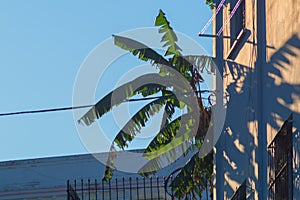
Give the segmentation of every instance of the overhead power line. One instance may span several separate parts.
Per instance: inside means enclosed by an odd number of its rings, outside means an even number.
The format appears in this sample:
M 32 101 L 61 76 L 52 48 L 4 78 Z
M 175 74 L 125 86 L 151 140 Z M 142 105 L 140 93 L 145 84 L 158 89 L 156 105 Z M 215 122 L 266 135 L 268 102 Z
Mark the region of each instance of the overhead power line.
M 216 16 L 219 12 L 223 5 L 225 1 L 226 0 L 222 0 L 219 4 L 215 12 L 211 17 L 208 22 L 207 22 L 203 28 L 199 33 L 199 35 L 205 34 L 204 33 L 215 18 Z
M 220 36 L 223 31 L 224 27 L 225 26 L 226 26 L 233 16 L 240 5 L 242 1 L 243 0 L 238 0 L 238 1 L 231 12 L 229 18 L 227 18 L 225 22 L 222 27 L 221 27 L 217 33 L 218 36 Z
M 92 107 L 96 105 L 94 104 L 92 104 L 90 105 L 75 106 L 67 107 L 54 108 L 46 109 L 34 110 L 20 111 L 14 112 L 0 113 L 0 117 L 7 116 L 17 115 L 32 114 L 43 113 L 54 112 L 63 111 L 80 109 L 85 108 Z M 122 101 L 125 102 L 133 102 L 140 101 L 151 100 L 161 98 L 167 98 L 171 96 L 173 95 L 171 95 L 169 96 L 162 96 L 148 97 L 140 98 L 126 99 Z M 196 91 L 197 94 L 197 92 L 204 93 L 210 93 L 214 91 L 206 90 L 202 90 L 200 91 Z M 207 99 L 205 98 L 201 97 L 203 98 L 201 99 Z
M 93 105 L 86 105 L 82 106 L 68 107 L 56 108 L 46 109 L 36 110 L 20 111 L 16 112 L 0 113 L 0 117 L 5 116 L 15 115 L 30 114 L 38 113 L 53 112 L 69 110 L 73 110 L 78 109 L 90 107 L 95 106 Z
M 32 114 L 40 113 L 53 112 L 62 111 L 73 110 L 85 108 L 92 107 L 96 104 L 92 104 L 90 105 L 74 106 L 70 107 L 66 107 L 54 108 L 46 109 L 34 110 L 20 111 L 14 112 L 0 113 L 0 117 L 7 116 L 15 115 Z M 143 98 L 131 99 L 126 99 L 122 101 L 124 102 L 139 101 L 146 100 L 150 100 L 160 98 L 162 97 L 160 96 L 156 97 Z
M 92 107 L 95 105 L 93 104 L 91 105 L 86 105 L 78 106 L 66 107 L 54 108 L 46 109 L 34 110 L 20 111 L 14 112 L 0 113 L 0 117 L 7 116 L 17 115 L 32 114 L 42 113 L 55 112 L 62 111 L 73 110 L 85 108 Z M 122 102 L 130 102 L 146 100 L 150 100 L 160 98 L 162 97 L 160 96 L 156 97 L 143 98 L 133 99 L 127 99 Z

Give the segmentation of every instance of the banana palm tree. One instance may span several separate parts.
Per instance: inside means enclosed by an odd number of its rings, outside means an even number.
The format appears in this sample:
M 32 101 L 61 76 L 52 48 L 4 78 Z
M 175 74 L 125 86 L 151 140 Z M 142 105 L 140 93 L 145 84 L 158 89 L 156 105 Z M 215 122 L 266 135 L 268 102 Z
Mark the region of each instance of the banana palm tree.
M 190 152 L 195 153 L 183 167 L 172 174 L 171 182 L 169 185 L 174 192 L 175 196 L 182 198 L 190 194 L 193 196 L 201 195 L 202 191 L 210 186 L 210 182 L 212 174 L 212 153 L 207 154 L 204 158 L 200 158 L 197 151 L 201 148 L 206 133 L 210 124 L 211 114 L 211 109 L 209 105 L 205 107 L 200 85 L 204 81 L 200 73 L 205 69 L 211 72 L 215 69 L 211 58 L 206 56 L 183 56 L 181 48 L 177 45 L 177 37 L 166 17 L 164 13 L 160 10 L 155 22 L 162 37 L 161 41 L 166 49 L 165 55 L 161 55 L 146 45 L 135 40 L 128 38 L 114 35 L 114 41 L 117 46 L 132 53 L 135 56 L 144 61 L 149 62 L 158 69 L 160 73 L 144 75 L 122 85 L 108 94 L 95 104 L 83 117 L 79 119 L 79 122 L 89 125 L 109 111 L 114 107 L 131 98 L 137 95 L 141 95 L 146 98 L 153 100 L 136 112 L 120 131 L 116 135 L 112 143 L 103 180 L 108 181 L 113 175 L 114 162 L 116 149 L 123 150 L 127 148 L 130 142 L 134 140 L 136 135 L 140 133 L 142 127 L 146 126 L 149 119 L 162 110 L 164 110 L 160 130 L 144 150 L 144 157 L 150 161 L 139 170 L 140 174 L 144 176 L 148 176 L 163 167 L 164 160 L 173 161 L 178 159 L 178 153 L 186 155 Z M 183 77 L 189 86 L 178 86 L 169 81 L 170 77 L 176 78 L 176 73 Z M 176 110 L 181 110 L 182 114 L 175 116 Z M 198 110 L 192 104 L 196 102 Z M 195 102 L 189 100 L 192 96 Z

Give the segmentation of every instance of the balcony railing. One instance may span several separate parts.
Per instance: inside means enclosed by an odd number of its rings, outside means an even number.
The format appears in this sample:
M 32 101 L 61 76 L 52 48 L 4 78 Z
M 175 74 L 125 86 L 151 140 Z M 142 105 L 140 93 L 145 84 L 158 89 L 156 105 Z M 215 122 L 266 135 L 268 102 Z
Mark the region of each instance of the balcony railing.
M 238 189 L 235 193 L 231 199 L 232 200 L 246 200 L 246 180 L 245 180 Z
M 292 194 L 292 115 L 291 114 L 289 118 L 284 123 L 280 130 L 275 137 L 268 147 L 269 176 L 268 197 L 269 200 L 291 200 L 293 195 Z

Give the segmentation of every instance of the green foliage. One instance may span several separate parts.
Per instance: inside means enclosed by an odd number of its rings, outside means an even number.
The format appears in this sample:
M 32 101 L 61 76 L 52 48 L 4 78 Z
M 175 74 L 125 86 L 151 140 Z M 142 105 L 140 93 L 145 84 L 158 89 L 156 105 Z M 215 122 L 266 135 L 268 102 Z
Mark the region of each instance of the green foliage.
M 167 100 L 167 98 L 159 98 L 149 103 L 142 108 L 130 119 L 119 133 L 118 133 L 113 142 L 121 149 L 123 149 L 126 147 L 128 147 L 128 143 L 132 141 L 133 140 L 135 135 L 140 132 L 141 128 L 141 127 L 145 127 L 146 123 L 151 117 L 159 112 L 163 107 Z
M 165 43 L 163 45 L 163 47 L 167 47 L 167 49 L 165 55 L 165 56 L 172 55 L 177 55 L 177 56 L 181 55 L 180 51 L 181 51 L 180 47 L 177 44 L 177 37 L 165 16 L 165 13 L 161 10 L 160 10 L 158 15 L 156 18 L 155 22 L 155 26 L 158 26 L 159 28 L 159 33 L 163 33 L 163 35 L 161 41 L 161 42 Z
M 215 72 L 215 70 L 216 66 L 215 66 L 213 58 L 208 56 L 190 55 L 188 56 L 183 56 L 189 63 L 193 64 L 193 65 L 199 72 L 203 73 L 204 71 L 204 70 L 209 74 L 211 74 Z
M 96 119 L 98 119 L 106 113 L 110 111 L 113 107 L 118 105 L 133 96 L 139 94 L 143 95 L 144 97 L 155 94 L 165 89 L 165 86 L 162 86 L 158 84 L 150 83 L 153 79 L 160 80 L 163 78 L 156 74 L 148 74 L 137 78 L 117 88 L 113 91 L 108 94 L 104 97 L 94 106 L 82 117 L 77 121 L 80 123 L 84 123 L 85 125 L 89 125 L 93 123 Z M 147 82 L 151 84 L 145 84 L 141 86 L 142 82 Z
M 140 169 L 139 173 L 144 176 L 148 176 L 160 169 L 166 164 L 170 164 L 175 160 L 179 158 L 177 155 L 187 155 L 189 151 L 196 153 L 181 170 L 173 180 L 171 187 L 175 192 L 176 196 L 181 198 L 186 197 L 186 194 L 191 192 L 200 195 L 210 179 L 212 174 L 212 153 L 202 159 L 194 150 L 199 151 L 202 145 L 203 140 L 210 124 L 211 110 L 204 109 L 201 96 L 197 90 L 200 89 L 200 82 L 204 81 L 200 73 L 204 71 L 213 72 L 214 66 L 211 58 L 206 56 L 182 56 L 181 50 L 177 43 L 177 37 L 164 13 L 160 10 L 154 25 L 159 27 L 159 31 L 162 35 L 161 41 L 166 49 L 164 56 L 160 55 L 155 51 L 144 44 L 135 40 L 121 36 L 114 35 L 114 43 L 119 47 L 130 52 L 135 56 L 144 61 L 150 62 L 160 70 L 158 74 L 148 74 L 137 78 L 117 88 L 105 96 L 82 117 L 78 121 L 88 126 L 116 106 L 136 95 L 141 95 L 144 97 L 154 95 L 154 100 L 147 104 L 134 114 L 130 120 L 125 125 L 117 134 L 112 143 L 103 180 L 107 182 L 112 178 L 115 167 L 113 162 L 116 158 L 116 148 L 123 150 L 127 148 L 130 143 L 141 130 L 141 128 L 146 126 L 149 119 L 163 109 L 165 111 L 162 118 L 160 130 L 145 149 L 144 156 L 150 161 Z M 180 73 L 190 84 L 190 88 L 180 88 L 176 85 L 172 85 L 168 79 L 174 75 L 168 70 L 168 66 Z M 184 94 L 191 90 L 193 95 L 197 98 L 200 109 L 200 111 L 193 111 L 189 101 L 182 99 L 177 99 L 174 94 L 175 90 L 180 93 Z M 174 114 L 177 109 L 183 111 L 184 109 L 188 111 L 174 119 Z M 200 112 L 199 127 L 194 118 L 196 112 Z M 153 80 L 158 83 L 165 82 L 164 86 L 153 83 Z
M 169 66 L 170 63 L 163 57 L 152 49 L 146 46 L 146 45 L 135 40 L 134 40 L 120 36 L 113 35 L 115 45 L 118 46 L 123 49 L 126 50 L 130 51 L 134 56 L 138 56 L 138 58 L 144 61 L 148 61 L 148 60 L 152 61 L 153 64 L 160 64 Z
M 181 155 L 187 151 L 187 148 L 192 141 L 193 135 L 191 132 L 192 128 L 196 126 L 193 119 L 193 115 L 191 113 L 187 113 L 175 119 L 171 122 L 165 125 L 147 147 L 144 152 L 144 157 L 150 161 L 146 165 L 142 167 L 139 171 L 140 174 L 147 176 L 151 174 L 164 167 L 165 163 L 161 161 L 167 161 L 169 165 L 175 160 L 179 158 L 175 155 Z M 180 127 L 183 133 L 179 131 Z
M 211 152 L 203 158 L 199 157 L 198 153 L 195 154 L 179 172 L 175 177 L 172 182 L 171 184 L 171 188 L 175 191 L 175 196 L 179 198 L 182 198 L 186 196 L 187 192 L 194 191 L 198 194 L 199 194 L 209 186 L 211 191 L 212 190 L 211 179 L 211 175 L 213 172 L 213 162 L 212 164 L 213 157 L 213 153 Z
M 215 4 L 214 6 L 213 0 L 205 0 L 205 2 L 210 8 L 212 11 L 215 7 Z

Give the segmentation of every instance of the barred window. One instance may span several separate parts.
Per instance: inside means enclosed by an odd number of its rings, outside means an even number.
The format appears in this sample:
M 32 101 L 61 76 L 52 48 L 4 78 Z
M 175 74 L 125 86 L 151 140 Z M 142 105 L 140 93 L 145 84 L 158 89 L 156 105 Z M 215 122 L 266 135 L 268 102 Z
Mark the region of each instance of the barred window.
M 237 38 L 240 33 L 245 29 L 245 0 L 231 0 L 230 3 L 230 13 L 237 6 L 238 6 L 230 22 L 230 33 L 231 37 L 230 44 L 232 46 L 234 42 Z M 239 4 L 239 5 L 236 4 L 240 3 Z
M 232 200 L 246 200 L 246 180 L 245 180 L 238 189 L 235 193 L 231 199 Z
M 275 137 L 268 147 L 269 176 L 268 197 L 269 200 L 292 200 L 292 115 L 289 117 L 284 123 L 280 130 Z

